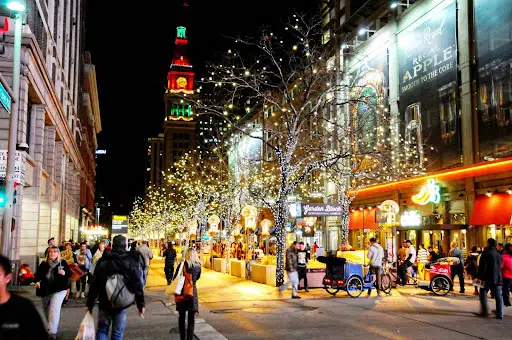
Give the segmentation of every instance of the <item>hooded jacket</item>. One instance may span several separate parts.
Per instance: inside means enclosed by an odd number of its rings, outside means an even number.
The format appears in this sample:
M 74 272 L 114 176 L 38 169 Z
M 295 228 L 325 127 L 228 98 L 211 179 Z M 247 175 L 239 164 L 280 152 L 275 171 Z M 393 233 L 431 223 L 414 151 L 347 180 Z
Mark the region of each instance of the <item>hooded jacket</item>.
M 116 248 L 109 252 L 105 252 L 102 257 L 98 260 L 92 281 L 90 285 L 90 289 L 87 301 L 87 306 L 91 313 L 98 296 L 100 309 L 111 311 L 120 311 L 113 308 L 112 307 L 106 293 L 105 287 L 108 277 L 117 274 L 123 275 L 125 284 L 129 291 L 135 294 L 135 302 L 140 312 L 145 306 L 143 288 L 140 278 L 141 276 L 139 267 L 135 263 L 129 253 L 122 248 Z

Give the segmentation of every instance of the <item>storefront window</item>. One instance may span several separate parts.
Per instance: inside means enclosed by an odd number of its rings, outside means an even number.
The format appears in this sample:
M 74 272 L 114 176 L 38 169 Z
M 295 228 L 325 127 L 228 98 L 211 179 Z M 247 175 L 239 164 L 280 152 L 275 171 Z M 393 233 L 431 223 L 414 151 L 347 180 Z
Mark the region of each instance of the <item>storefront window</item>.
M 411 231 L 406 231 L 406 239 L 412 240 L 411 241 L 412 245 L 416 248 L 417 248 L 417 232 L 414 230 L 409 230 Z

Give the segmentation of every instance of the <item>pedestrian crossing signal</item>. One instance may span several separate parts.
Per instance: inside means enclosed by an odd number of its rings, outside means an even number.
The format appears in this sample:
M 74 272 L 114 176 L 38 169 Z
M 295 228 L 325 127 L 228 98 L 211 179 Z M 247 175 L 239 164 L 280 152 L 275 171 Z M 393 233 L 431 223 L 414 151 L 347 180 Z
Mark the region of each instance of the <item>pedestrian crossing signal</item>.
M 16 204 L 17 189 L 18 183 L 19 182 L 14 182 L 13 200 L 13 205 Z

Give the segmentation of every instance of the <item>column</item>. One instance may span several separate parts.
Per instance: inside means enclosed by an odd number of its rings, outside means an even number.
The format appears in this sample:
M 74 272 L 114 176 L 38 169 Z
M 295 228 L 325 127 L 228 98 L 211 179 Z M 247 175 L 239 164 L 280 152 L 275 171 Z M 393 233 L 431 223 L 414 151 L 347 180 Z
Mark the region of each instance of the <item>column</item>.
M 37 151 L 33 157 L 42 157 L 42 169 L 49 175 L 42 174 L 40 186 L 40 193 L 39 224 L 37 249 L 39 256 L 42 256 L 47 246 L 47 241 L 50 237 L 54 237 L 58 235 L 51 235 L 52 197 L 54 167 L 55 149 L 55 134 L 56 136 L 55 126 L 45 126 L 43 129 L 43 143 L 41 155 L 38 156 Z M 37 150 L 37 144 L 36 142 L 34 149 Z

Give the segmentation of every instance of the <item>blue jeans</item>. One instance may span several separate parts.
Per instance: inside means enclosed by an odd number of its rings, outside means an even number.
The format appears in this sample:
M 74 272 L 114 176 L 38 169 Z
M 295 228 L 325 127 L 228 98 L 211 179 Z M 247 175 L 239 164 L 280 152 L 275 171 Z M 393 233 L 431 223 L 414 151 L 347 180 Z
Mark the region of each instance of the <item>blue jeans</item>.
M 112 333 L 111 340 L 122 340 L 126 323 L 126 309 L 118 312 L 112 312 L 104 310 L 100 308 L 98 314 L 98 324 L 96 338 L 98 340 L 108 340 L 109 329 L 112 323 Z
M 496 303 L 496 317 L 503 317 L 504 309 L 504 305 L 502 291 L 502 286 L 497 286 L 493 284 L 488 284 L 490 285 L 485 284 L 482 288 L 481 286 L 479 298 L 480 296 L 481 314 L 488 314 L 487 296 L 490 289 L 492 295 L 493 293 Z

